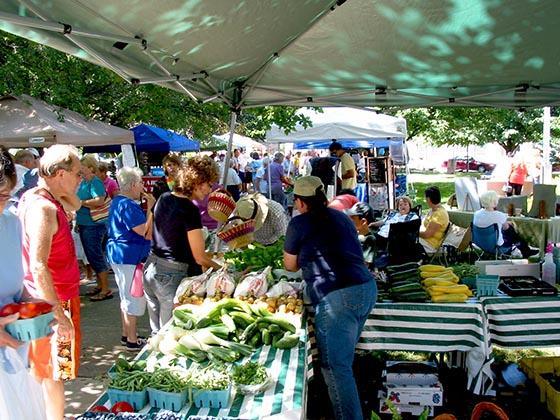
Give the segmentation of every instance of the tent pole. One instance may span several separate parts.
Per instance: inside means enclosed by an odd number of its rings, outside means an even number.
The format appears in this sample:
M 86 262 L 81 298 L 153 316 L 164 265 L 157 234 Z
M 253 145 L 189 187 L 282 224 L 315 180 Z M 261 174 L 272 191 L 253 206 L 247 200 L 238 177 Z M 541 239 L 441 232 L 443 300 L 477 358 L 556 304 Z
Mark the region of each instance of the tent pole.
M 232 152 L 234 131 L 236 123 L 237 117 L 237 112 L 234 110 L 232 110 L 230 118 L 230 130 L 226 156 L 224 162 L 224 169 L 222 177 L 222 184 L 227 190 L 227 177 L 229 169 L 230 160 L 230 156 Z
M 548 184 L 552 182 L 552 170 L 550 160 L 550 153 L 551 149 L 550 145 L 551 133 L 551 114 L 550 107 L 544 107 L 543 112 L 543 153 L 541 167 L 541 183 Z

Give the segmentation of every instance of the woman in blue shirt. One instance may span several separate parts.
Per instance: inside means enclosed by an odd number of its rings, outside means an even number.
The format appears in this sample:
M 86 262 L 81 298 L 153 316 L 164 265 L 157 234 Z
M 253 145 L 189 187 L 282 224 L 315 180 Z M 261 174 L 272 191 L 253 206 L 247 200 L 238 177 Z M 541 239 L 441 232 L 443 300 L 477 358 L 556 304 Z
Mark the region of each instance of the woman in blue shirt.
M 145 343 L 145 339 L 137 337 L 137 318 L 145 314 L 146 302 L 144 297 L 135 297 L 131 295 L 131 289 L 136 270 L 140 270 L 138 276 L 142 273 L 142 265 L 137 266 L 144 261 L 148 255 L 150 248 L 150 241 L 144 238 L 148 229 L 147 216 L 137 202 L 142 196 L 147 202 L 147 212 L 150 213 L 155 202 L 154 196 L 144 193 L 144 188 L 142 180 L 142 171 L 138 168 L 132 168 L 124 167 L 116 174 L 120 187 L 120 194 L 113 198 L 109 212 L 108 228 L 107 256 L 115 275 L 115 280 L 119 290 L 122 325 L 121 343 L 131 351 L 138 351 Z
M 105 188 L 101 179 L 96 176 L 98 169 L 98 162 L 92 155 L 86 155 L 81 160 L 82 167 L 81 171 L 83 180 L 80 185 L 77 194 L 81 201 L 82 207 L 76 212 L 76 222 L 83 248 L 89 263 L 96 274 L 97 282 L 97 287 L 87 294 L 91 296 L 90 301 L 99 301 L 112 298 L 112 292 L 109 287 L 108 278 L 108 266 L 104 255 L 103 248 L 106 238 L 107 231 L 106 220 L 95 222 L 91 217 L 90 211 L 103 205 L 106 195 Z
M 294 205 L 300 214 L 292 219 L 288 226 L 284 248 L 284 265 L 287 270 L 296 271 L 301 267 L 308 297 L 315 309 L 315 329 L 317 343 L 320 355 L 321 369 L 327 386 L 335 417 L 342 420 L 353 419 L 363 419 L 361 406 L 352 369 L 355 348 L 368 315 L 373 308 L 377 293 L 375 281 L 366 266 L 354 224 L 348 216 L 342 212 L 327 207 L 328 202 L 321 179 L 314 176 L 306 176 L 294 181 Z

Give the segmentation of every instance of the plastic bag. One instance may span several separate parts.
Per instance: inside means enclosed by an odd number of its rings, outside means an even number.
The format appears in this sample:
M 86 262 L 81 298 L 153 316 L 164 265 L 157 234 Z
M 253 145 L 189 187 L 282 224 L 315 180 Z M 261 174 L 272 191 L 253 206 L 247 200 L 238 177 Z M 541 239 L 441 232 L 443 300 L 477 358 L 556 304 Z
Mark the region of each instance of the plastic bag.
M 283 280 L 281 280 L 273 286 L 266 292 L 267 296 L 271 297 L 290 296 L 296 296 L 299 291 L 294 288 L 293 284 Z
M 14 349 L 8 348 L 3 349 L 5 357 L 10 358 L 11 364 L 20 364 L 22 368 L 17 370 L 16 373 L 8 373 L 0 368 L 0 413 L 2 413 L 2 419 L 10 420 L 31 419 L 41 420 L 46 419 L 46 414 L 41 385 L 33 378 L 25 367 L 25 364 L 21 357 Z
M 183 278 L 177 289 L 173 302 L 177 304 L 180 303 L 180 297 L 185 296 L 197 295 L 198 296 L 205 296 L 206 292 L 206 287 L 210 272 L 212 271 L 212 267 L 205 272 L 197 276 Z
M 215 272 L 211 274 L 208 280 L 207 284 L 206 293 L 208 297 L 212 297 L 218 292 L 230 296 L 232 295 L 235 289 L 235 283 L 231 275 L 227 271 L 227 267 L 223 267 Z
M 261 272 L 252 272 L 246 275 L 243 279 L 237 286 L 235 290 L 234 297 L 243 296 L 249 296 L 249 295 L 257 297 L 264 295 L 268 289 L 268 279 L 271 274 L 271 267 L 268 267 Z
M 144 263 L 138 263 L 135 269 L 131 286 L 130 293 L 132 297 L 140 298 L 144 295 L 143 280 Z

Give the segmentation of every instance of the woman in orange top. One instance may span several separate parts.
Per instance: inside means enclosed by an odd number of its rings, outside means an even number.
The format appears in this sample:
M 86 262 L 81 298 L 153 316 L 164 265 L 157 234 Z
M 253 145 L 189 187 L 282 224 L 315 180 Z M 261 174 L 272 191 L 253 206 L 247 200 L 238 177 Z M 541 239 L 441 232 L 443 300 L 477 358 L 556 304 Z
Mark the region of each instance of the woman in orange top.
M 513 188 L 510 189 L 512 190 L 507 192 L 507 196 L 516 195 L 520 195 L 525 180 L 528 174 L 528 170 L 526 165 L 522 159 L 516 159 L 511 165 L 511 169 L 510 174 L 508 180 L 508 185 Z

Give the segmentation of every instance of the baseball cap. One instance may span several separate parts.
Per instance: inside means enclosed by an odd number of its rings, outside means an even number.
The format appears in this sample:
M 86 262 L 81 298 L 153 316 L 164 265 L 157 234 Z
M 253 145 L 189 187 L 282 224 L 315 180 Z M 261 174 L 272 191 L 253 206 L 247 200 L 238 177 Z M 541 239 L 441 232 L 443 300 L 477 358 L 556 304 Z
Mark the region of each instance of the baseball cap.
M 349 216 L 357 216 L 361 218 L 365 218 L 369 224 L 374 221 L 373 209 L 371 207 L 368 203 L 360 202 L 355 204 L 350 208 L 344 212 Z
M 315 176 L 305 176 L 298 179 L 294 182 L 294 188 L 293 193 L 298 196 L 305 197 L 311 197 L 315 196 L 318 190 L 322 190 L 324 193 L 324 187 L 321 179 Z

